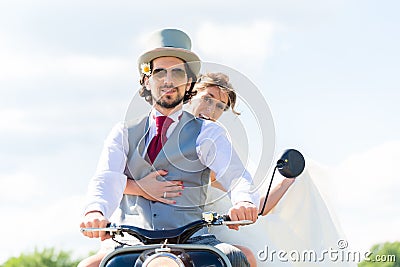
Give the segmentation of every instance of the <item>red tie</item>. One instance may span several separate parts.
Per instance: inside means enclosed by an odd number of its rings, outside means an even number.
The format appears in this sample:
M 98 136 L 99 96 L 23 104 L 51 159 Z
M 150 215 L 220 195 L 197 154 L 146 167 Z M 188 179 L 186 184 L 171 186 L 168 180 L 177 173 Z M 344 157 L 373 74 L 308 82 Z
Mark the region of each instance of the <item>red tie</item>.
M 150 163 L 153 163 L 158 154 L 163 146 L 167 140 L 166 133 L 169 127 L 173 121 L 172 119 L 166 116 L 159 116 L 157 117 L 156 118 L 156 134 L 151 141 L 148 147 L 147 153 L 149 158 Z

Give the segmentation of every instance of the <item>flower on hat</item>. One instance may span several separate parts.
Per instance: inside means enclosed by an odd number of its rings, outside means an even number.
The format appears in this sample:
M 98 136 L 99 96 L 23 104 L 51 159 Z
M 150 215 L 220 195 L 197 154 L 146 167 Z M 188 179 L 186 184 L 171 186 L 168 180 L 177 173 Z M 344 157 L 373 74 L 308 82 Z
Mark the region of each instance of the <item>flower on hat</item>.
M 146 75 L 150 75 L 151 74 L 151 70 L 150 63 L 143 63 L 140 65 L 141 71 L 141 73 Z

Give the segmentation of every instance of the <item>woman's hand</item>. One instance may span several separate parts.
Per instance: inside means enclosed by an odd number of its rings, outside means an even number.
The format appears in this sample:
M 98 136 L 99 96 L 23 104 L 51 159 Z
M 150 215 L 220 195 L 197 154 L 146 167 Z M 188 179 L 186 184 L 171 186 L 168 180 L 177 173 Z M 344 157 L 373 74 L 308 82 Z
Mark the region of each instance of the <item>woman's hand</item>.
M 152 201 L 157 201 L 168 204 L 175 204 L 177 201 L 170 199 L 181 196 L 182 192 L 181 192 L 184 188 L 182 181 L 158 181 L 156 177 L 166 175 L 168 172 L 164 170 L 159 170 L 151 173 L 139 180 L 127 179 L 127 185 L 124 192 L 125 194 L 138 195 Z

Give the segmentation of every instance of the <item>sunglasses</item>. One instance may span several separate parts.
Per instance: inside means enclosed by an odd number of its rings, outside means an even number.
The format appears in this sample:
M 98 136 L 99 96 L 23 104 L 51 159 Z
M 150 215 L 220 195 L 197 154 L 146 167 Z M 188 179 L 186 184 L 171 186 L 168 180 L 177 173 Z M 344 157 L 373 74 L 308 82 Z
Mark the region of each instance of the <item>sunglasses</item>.
M 155 79 L 160 80 L 164 79 L 168 76 L 167 75 L 169 71 L 171 74 L 171 79 L 176 82 L 181 82 L 186 80 L 186 72 L 184 69 L 178 68 L 167 69 L 163 68 L 158 68 L 153 70 L 152 75 Z
M 229 108 L 228 105 L 212 97 L 205 95 L 201 97 L 201 100 L 208 105 L 213 106 L 214 106 L 221 111 L 225 111 Z

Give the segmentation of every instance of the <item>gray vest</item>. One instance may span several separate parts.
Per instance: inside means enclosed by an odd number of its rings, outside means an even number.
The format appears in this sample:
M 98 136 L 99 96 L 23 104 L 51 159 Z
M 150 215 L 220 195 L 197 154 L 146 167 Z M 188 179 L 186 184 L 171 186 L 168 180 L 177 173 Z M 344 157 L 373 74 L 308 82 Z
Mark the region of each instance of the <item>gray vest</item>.
M 184 189 L 181 196 L 177 197 L 175 205 L 170 205 L 159 202 L 150 201 L 140 196 L 124 195 L 120 204 L 119 215 L 118 213 L 120 223 L 134 225 L 141 228 L 157 230 L 177 228 L 193 221 L 200 219 L 204 208 L 209 179 L 210 170 L 199 161 L 196 150 L 196 140 L 200 132 L 203 121 L 184 111 L 176 127 L 158 155 L 152 165 L 143 158 L 145 146 L 145 140 L 148 130 L 148 116 L 129 123 L 128 126 L 129 150 L 125 174 L 129 177 L 138 180 L 142 178 L 151 172 L 162 169 L 168 170 L 168 174 L 160 179 L 164 180 L 179 180 L 183 181 Z

